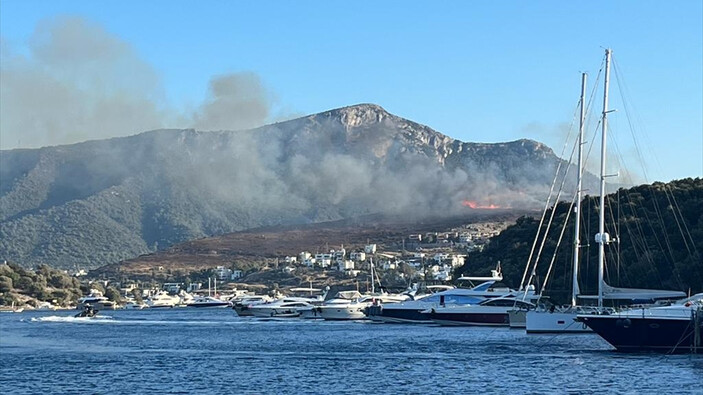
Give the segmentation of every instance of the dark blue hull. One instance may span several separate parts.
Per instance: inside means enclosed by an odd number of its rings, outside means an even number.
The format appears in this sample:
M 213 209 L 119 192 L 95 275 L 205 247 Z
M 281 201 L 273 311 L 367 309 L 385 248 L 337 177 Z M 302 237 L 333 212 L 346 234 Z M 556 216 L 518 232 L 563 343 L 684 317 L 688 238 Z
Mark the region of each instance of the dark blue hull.
M 422 313 L 424 309 L 408 309 L 388 307 L 384 308 L 381 304 L 374 306 L 370 306 L 367 311 L 367 316 L 374 321 L 380 321 L 390 323 L 432 323 L 429 313 Z
M 430 317 L 433 321 L 441 325 L 458 326 L 509 326 L 509 318 L 507 313 L 492 313 L 488 314 L 474 313 L 466 313 L 462 314 L 458 313 L 445 313 L 431 312 Z
M 694 321 L 690 319 L 675 319 L 624 317 L 601 315 L 593 316 L 580 316 L 579 320 L 583 322 L 620 352 L 649 352 L 672 353 L 689 353 L 694 352 Z M 703 352 L 700 347 L 697 352 Z

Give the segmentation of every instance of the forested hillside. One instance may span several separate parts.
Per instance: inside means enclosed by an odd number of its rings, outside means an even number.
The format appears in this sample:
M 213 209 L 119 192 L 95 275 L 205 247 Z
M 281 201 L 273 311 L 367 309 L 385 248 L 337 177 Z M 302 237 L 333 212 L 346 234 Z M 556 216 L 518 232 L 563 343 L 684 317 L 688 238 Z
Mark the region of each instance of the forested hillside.
M 606 250 L 606 282 L 613 286 L 668 289 L 694 292 L 703 292 L 703 178 L 689 178 L 665 183 L 657 183 L 624 189 L 606 197 L 606 232 L 620 241 L 609 244 Z M 501 261 L 506 284 L 519 287 L 539 224 L 539 218 L 522 217 L 516 223 L 492 239 L 484 250 L 470 255 L 459 273 L 484 273 Z M 580 287 L 583 294 L 595 294 L 597 290 L 597 266 L 598 246 L 593 239 L 598 229 L 597 196 L 587 196 L 582 202 L 581 264 Z M 574 216 L 571 215 L 557 253 L 552 274 L 545 291 L 552 297 L 563 303 L 571 292 L 571 284 Z M 556 247 L 558 239 L 569 209 L 569 203 L 559 203 L 556 208 L 555 216 L 537 267 L 538 280 L 541 287 Z M 540 238 L 534 252 L 535 257 L 541 244 Z M 542 234 L 546 229 L 546 220 L 541 229 Z M 548 210 L 546 219 L 552 214 Z

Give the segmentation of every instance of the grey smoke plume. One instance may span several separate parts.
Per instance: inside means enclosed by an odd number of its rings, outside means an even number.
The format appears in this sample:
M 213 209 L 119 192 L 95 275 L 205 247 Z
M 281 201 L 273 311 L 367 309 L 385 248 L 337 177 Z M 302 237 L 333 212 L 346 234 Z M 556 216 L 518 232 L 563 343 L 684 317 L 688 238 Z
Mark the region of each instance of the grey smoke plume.
M 153 67 L 141 59 L 133 47 L 105 30 L 102 26 L 78 17 L 59 17 L 40 21 L 27 44 L 28 53 L 24 55 L 17 52 L 3 39 L 0 67 L 0 149 L 27 148 L 73 143 L 85 140 L 124 136 L 169 126 L 193 126 L 207 130 L 249 128 L 263 124 L 269 116 L 270 96 L 254 73 L 236 73 L 215 77 L 210 84 L 210 95 L 194 114 L 184 114 L 174 111 L 166 101 L 161 79 Z
M 163 126 L 164 113 L 160 106 L 162 102 L 157 75 L 149 66 L 140 60 L 130 46 L 107 33 L 99 26 L 78 18 L 63 17 L 40 22 L 30 40 L 28 57 L 3 51 L 0 81 L 1 86 L 0 127 L 2 148 L 29 147 L 71 143 L 87 139 L 120 136 Z
M 253 73 L 239 73 L 214 77 L 210 82 L 209 91 L 210 96 L 194 116 L 194 128 L 201 130 L 235 130 L 248 129 L 262 125 L 268 120 L 270 108 L 270 100 L 258 76 Z

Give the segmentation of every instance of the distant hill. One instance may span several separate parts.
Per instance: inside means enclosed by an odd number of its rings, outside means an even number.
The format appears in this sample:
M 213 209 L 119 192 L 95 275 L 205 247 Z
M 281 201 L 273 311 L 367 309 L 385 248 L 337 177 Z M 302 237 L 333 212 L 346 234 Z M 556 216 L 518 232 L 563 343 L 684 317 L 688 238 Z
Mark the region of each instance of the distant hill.
M 703 178 L 687 179 L 621 189 L 618 193 L 608 195 L 606 202 L 606 231 L 613 237 L 619 236 L 621 242 L 611 244 L 607 249 L 606 281 L 611 285 L 624 287 L 669 289 L 695 293 L 703 292 Z M 506 283 L 511 286 L 519 286 L 539 224 L 539 218 L 523 217 L 492 240 L 483 251 L 470 254 L 460 273 L 482 273 L 501 262 Z M 598 197 L 586 197 L 582 202 L 581 265 L 580 287 L 583 294 L 597 294 L 597 245 L 593 239 L 599 227 L 596 208 Z M 546 290 L 551 297 L 565 303 L 571 294 L 573 233 L 574 219 L 572 214 L 555 261 L 553 273 Z M 555 218 L 537 270 L 540 282 L 544 279 L 568 210 L 568 204 L 562 203 L 556 207 Z
M 360 104 L 246 131 L 157 130 L 132 136 L 38 149 L 0 151 L 0 257 L 27 267 L 42 263 L 61 268 L 94 268 L 162 249 L 183 241 L 264 226 L 313 223 L 376 213 L 412 216 L 450 216 L 468 212 L 464 200 L 475 201 L 477 205 L 525 208 L 537 207 L 550 183 L 560 160 L 547 146 L 529 139 L 497 144 L 468 143 L 454 140 L 425 126 L 390 114 L 377 105 Z

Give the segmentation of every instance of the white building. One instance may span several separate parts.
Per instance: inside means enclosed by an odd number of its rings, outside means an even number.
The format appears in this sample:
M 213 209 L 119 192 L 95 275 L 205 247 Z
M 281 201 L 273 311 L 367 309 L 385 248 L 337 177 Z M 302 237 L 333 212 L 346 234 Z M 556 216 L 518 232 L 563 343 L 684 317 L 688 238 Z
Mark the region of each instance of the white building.
M 316 262 L 316 259 L 312 257 L 309 257 L 304 260 L 303 259 L 303 264 L 308 267 L 312 267 L 315 266 Z
M 231 276 L 230 279 L 233 280 L 243 277 L 243 271 L 241 270 L 232 270 Z
M 441 265 L 442 261 L 449 259 L 449 254 L 445 253 L 438 253 L 433 256 L 433 260 L 437 263 Z
M 355 268 L 355 264 L 354 261 L 350 260 L 340 260 L 342 261 L 337 261 L 338 265 L 338 270 L 341 271 L 353 270 Z
M 343 247 L 339 250 L 332 250 L 330 251 L 333 260 L 338 262 L 345 259 L 346 257 L 346 251 Z
M 451 265 L 453 268 L 464 265 L 465 261 L 465 255 L 452 255 L 451 258 Z
M 316 254 L 314 260 L 315 258 L 315 264 L 320 267 L 325 268 L 331 266 L 332 262 L 332 255 L 330 254 Z
M 301 252 L 298 256 L 298 261 L 303 263 L 305 262 L 312 257 L 312 254 L 309 252 L 303 251 L 305 252 Z
M 411 241 L 421 242 L 422 240 L 422 235 L 420 234 L 412 234 L 408 236 L 408 239 Z
M 286 256 L 284 260 L 286 264 L 293 264 L 297 263 L 297 257 L 293 256 Z
M 215 274 L 218 279 L 221 280 L 229 279 L 231 277 L 232 271 L 231 269 L 226 268 L 223 266 L 217 266 L 215 270 Z
M 353 252 L 351 253 L 350 254 L 350 259 L 351 259 L 358 262 L 362 262 L 366 260 L 366 253 L 364 252 Z
M 367 254 L 375 254 L 377 249 L 377 245 L 375 244 L 370 244 L 365 246 L 364 251 Z

